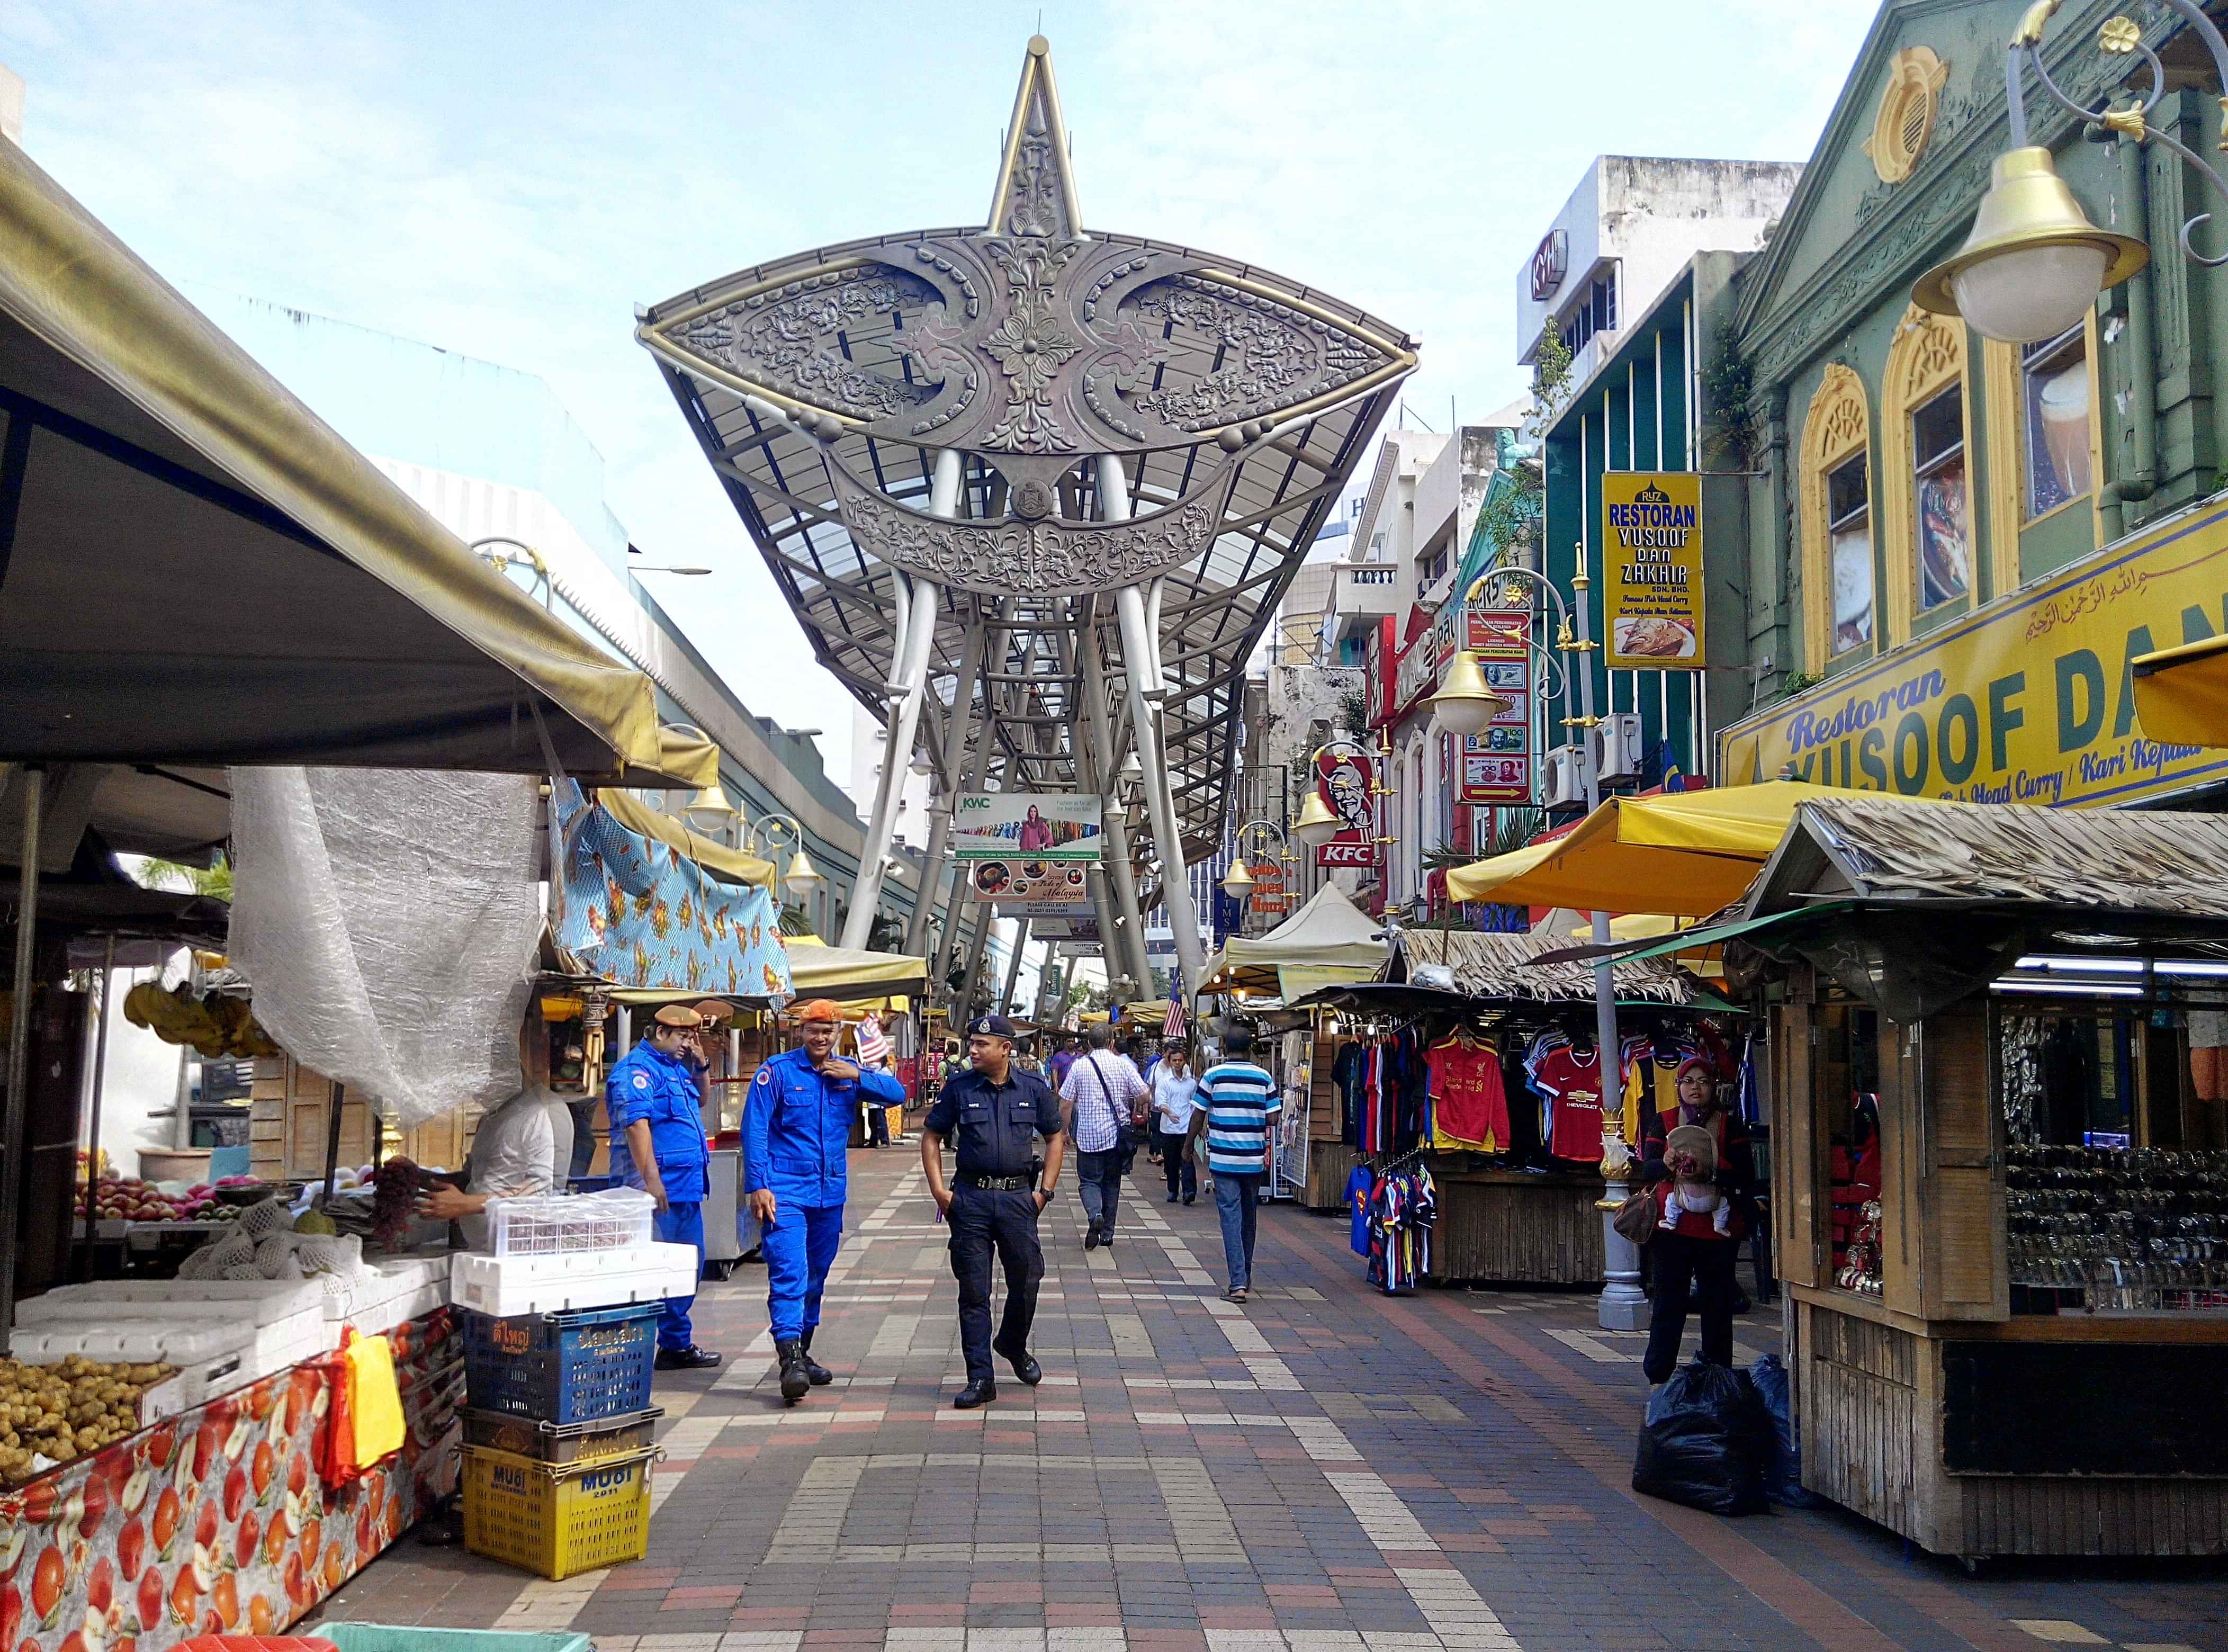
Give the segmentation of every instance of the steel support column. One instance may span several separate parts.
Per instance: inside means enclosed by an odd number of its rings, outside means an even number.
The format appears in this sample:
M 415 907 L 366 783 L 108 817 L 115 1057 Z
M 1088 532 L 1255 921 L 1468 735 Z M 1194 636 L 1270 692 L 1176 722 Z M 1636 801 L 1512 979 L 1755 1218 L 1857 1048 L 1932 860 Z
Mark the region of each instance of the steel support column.
M 37 909 L 40 888 L 44 770 L 35 764 L 22 769 L 22 816 L 13 963 L 11 1011 L 4 1105 L 4 1131 L 0 1131 L 0 1358 L 8 1353 L 15 1306 L 19 1211 L 27 1160 L 26 1125 Z
M 867 947 L 877 907 L 905 773 L 912 758 L 941 599 L 941 588 L 925 579 L 899 572 L 892 575 L 898 598 L 898 631 L 886 722 L 883 765 L 841 944 L 852 949 Z M 938 452 L 929 507 L 931 514 L 950 518 L 957 514 L 964 457 L 955 449 Z
M 968 733 L 973 720 L 973 700 L 984 658 L 990 627 L 978 604 L 972 604 L 956 688 L 945 729 L 939 776 L 943 784 L 941 804 L 932 799 L 930 838 L 925 857 L 914 912 L 906 929 L 906 951 L 912 954 L 922 953 L 933 912 L 944 900 L 943 887 L 951 822 Z M 987 750 L 988 727 L 986 719 L 984 738 Z
M 1155 843 L 1162 861 L 1162 900 L 1169 918 L 1186 996 L 1195 991 L 1204 972 L 1205 959 L 1184 857 L 1180 824 L 1161 746 L 1157 714 L 1165 687 L 1160 674 L 1158 642 L 1148 613 L 1146 592 L 1133 585 L 1115 592 L 1122 631 L 1133 736 L 1142 767 Z M 1104 456 L 1097 463 L 1103 517 L 1126 522 L 1131 512 L 1126 476 L 1119 457 Z
M 1082 611 L 1085 620 L 1079 633 L 1084 701 L 1081 734 L 1088 744 L 1087 754 L 1093 774 L 1093 788 L 1101 795 L 1105 866 L 1115 906 L 1123 919 L 1120 968 L 1131 976 L 1141 993 L 1151 986 L 1149 950 L 1136 890 L 1124 807 L 1118 797 L 1118 765 L 1115 759 L 1103 664 L 1098 644 L 1093 599 L 1085 599 Z M 1113 932 L 1105 937 L 1110 948 L 1114 944 Z M 1110 967 L 1116 962 L 1112 952 L 1108 952 Z
M 994 1013 L 1012 1014 L 1019 979 L 1022 957 L 1030 941 L 1031 919 L 1025 916 L 1018 919 L 1015 939 L 1008 959 L 1002 992 L 998 1001 L 993 1007 Z

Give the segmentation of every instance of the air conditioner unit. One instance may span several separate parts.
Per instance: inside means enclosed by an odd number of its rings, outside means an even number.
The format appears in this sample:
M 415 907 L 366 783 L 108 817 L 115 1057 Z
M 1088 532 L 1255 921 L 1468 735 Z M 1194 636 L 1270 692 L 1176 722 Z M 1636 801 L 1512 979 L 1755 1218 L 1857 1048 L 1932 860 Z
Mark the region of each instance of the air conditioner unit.
M 1635 782 L 1641 778 L 1642 765 L 1642 719 L 1636 712 L 1605 715 L 1589 733 L 1600 783 L 1604 786 Z
M 1580 747 L 1572 745 L 1553 748 L 1544 755 L 1541 770 L 1541 805 L 1549 810 L 1582 809 L 1585 800 L 1584 756 Z

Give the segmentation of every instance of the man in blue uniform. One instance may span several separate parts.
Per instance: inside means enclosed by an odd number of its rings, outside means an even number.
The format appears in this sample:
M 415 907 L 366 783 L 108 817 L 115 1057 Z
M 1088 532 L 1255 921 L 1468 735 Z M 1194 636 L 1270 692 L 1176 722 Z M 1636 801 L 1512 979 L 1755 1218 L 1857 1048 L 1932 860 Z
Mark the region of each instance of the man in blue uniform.
M 759 1066 L 750 1086 L 744 1117 L 744 1184 L 748 1207 L 762 1224 L 761 1250 L 767 1269 L 771 1329 L 779 1362 L 781 1395 L 791 1405 L 833 1374 L 810 1357 L 827 1273 L 839 1247 L 847 1191 L 847 1156 L 850 1131 L 864 1100 L 882 1105 L 903 1104 L 903 1087 L 886 1073 L 868 1073 L 832 1053 L 841 1024 L 836 1004 L 823 998 L 806 1003 L 798 1013 L 803 1047 L 776 1055 Z
M 1015 1028 L 1004 1016 L 978 1017 L 969 1028 L 970 1069 L 950 1079 L 923 1125 L 922 1161 L 932 1194 L 948 1220 L 968 1385 L 953 1400 L 957 1409 L 974 1409 L 996 1398 L 992 1354 L 1005 1356 L 1023 1385 L 1037 1385 L 1043 1373 L 1028 1348 L 1043 1268 L 1037 1219 L 1054 1194 L 1064 1151 L 1060 1105 L 1044 1080 L 1019 1068 L 1011 1060 Z M 993 1248 L 1003 1265 L 1008 1297 L 997 1337 L 991 1339 L 989 1303 Z M 957 1184 L 947 1188 L 941 1153 L 946 1138 L 957 1138 Z M 1035 1146 L 1040 1136 L 1048 1141 L 1040 1174 Z
M 658 1009 L 647 1034 L 611 1068 L 605 1099 L 611 1133 L 611 1168 L 626 1184 L 647 1191 L 656 1203 L 653 1230 L 659 1241 L 694 1245 L 701 1265 L 703 1250 L 701 1205 L 706 1194 L 709 1158 L 700 1108 L 701 1092 L 687 1053 L 702 1018 L 686 1005 L 670 1004 Z M 667 1297 L 658 1334 L 657 1367 L 665 1370 L 716 1367 L 721 1355 L 695 1347 L 689 1315 L 694 1291 L 685 1298 Z

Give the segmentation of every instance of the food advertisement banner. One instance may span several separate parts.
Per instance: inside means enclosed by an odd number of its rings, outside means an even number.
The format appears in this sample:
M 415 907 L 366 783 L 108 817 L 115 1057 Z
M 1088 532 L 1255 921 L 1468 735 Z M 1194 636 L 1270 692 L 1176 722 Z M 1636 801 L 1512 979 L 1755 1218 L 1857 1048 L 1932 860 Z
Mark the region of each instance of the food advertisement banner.
M 1720 735 L 1720 772 L 1728 784 L 1772 779 L 1785 768 L 1815 784 L 1973 802 L 2087 806 L 2135 802 L 2228 773 L 2228 752 L 2147 739 L 2137 718 L 2129 663 L 2136 656 L 2228 630 L 2228 507 L 2214 507 L 2163 524 L 1862 668 L 1851 670 Z
M 1013 855 L 999 858 L 970 860 L 965 868 L 973 900 L 996 903 L 1004 915 L 1069 919 L 1093 915 L 1085 865 Z
M 1706 664 L 1704 627 L 1703 538 L 1700 519 L 1700 477 L 1695 473 L 1608 472 L 1603 476 L 1604 583 L 1609 665 L 1612 669 L 1700 670 Z
M 1338 835 L 1316 848 L 1316 866 L 1323 868 L 1374 867 L 1377 860 L 1377 798 L 1374 794 L 1375 764 L 1368 755 L 1360 752 L 1321 752 L 1316 762 L 1316 789 L 1328 809 L 1343 823 Z
M 1465 637 L 1467 648 L 1477 656 L 1487 686 L 1508 701 L 1508 708 L 1495 716 L 1485 731 L 1463 738 L 1457 771 L 1457 802 L 1471 804 L 1529 804 L 1533 797 L 1530 650 L 1533 615 L 1526 609 L 1472 610 Z
M 963 793 L 957 797 L 953 819 L 951 852 L 962 860 L 1023 855 L 1050 861 L 1085 862 L 1099 859 L 1102 831 L 1102 801 L 1097 795 L 1015 793 Z

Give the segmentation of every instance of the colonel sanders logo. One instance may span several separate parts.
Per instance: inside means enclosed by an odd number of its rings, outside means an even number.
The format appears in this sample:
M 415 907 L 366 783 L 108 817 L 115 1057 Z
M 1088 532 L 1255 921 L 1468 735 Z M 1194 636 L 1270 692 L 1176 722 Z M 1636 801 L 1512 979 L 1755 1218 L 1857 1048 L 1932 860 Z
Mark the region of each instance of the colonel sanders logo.
M 1322 778 L 1322 791 L 1332 810 L 1338 815 L 1347 830 L 1367 836 L 1374 830 L 1368 776 L 1352 758 L 1341 756 Z

